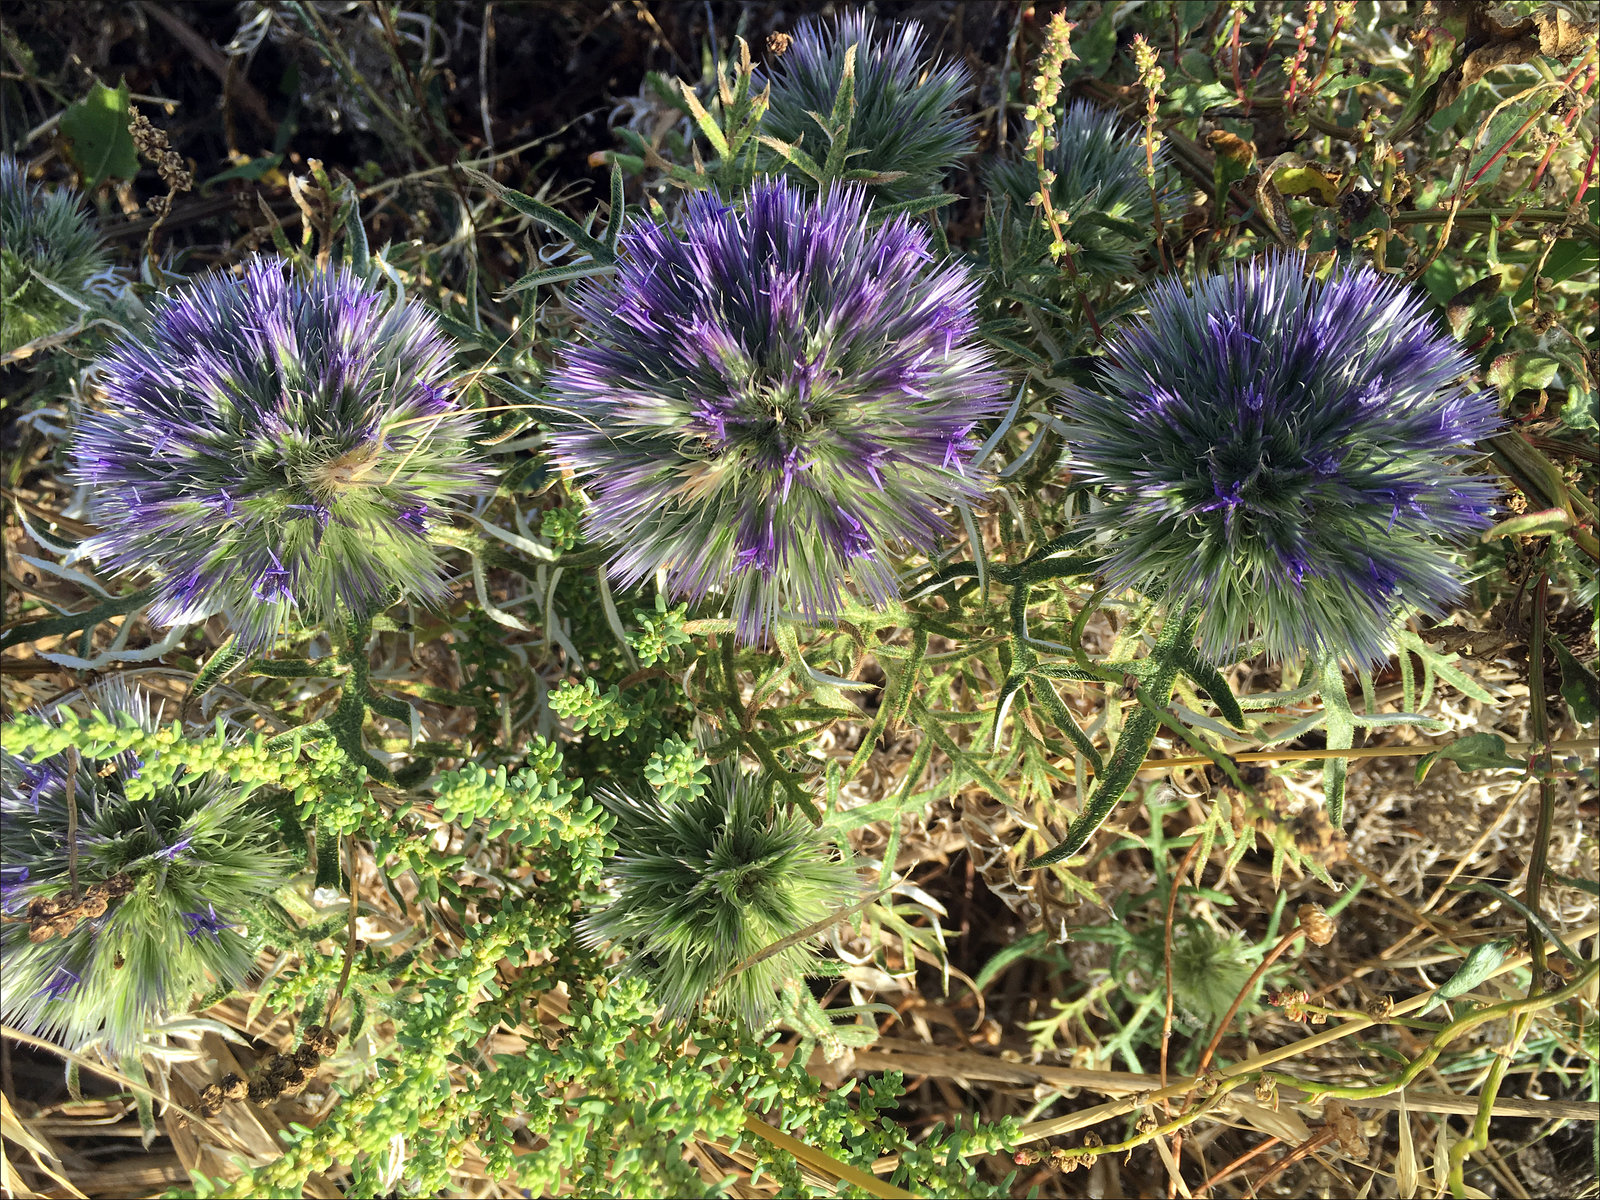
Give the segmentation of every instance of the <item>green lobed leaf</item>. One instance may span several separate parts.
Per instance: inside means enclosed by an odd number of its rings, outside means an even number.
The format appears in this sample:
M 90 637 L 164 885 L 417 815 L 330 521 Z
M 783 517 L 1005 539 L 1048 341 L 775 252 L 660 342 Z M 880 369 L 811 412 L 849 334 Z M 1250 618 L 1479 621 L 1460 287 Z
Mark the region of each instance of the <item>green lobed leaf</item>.
M 1496 734 L 1481 732 L 1465 736 L 1421 758 L 1416 768 L 1416 781 L 1422 782 L 1436 762 L 1446 758 L 1455 762 L 1460 770 L 1468 771 L 1522 767 L 1522 763 L 1507 756 L 1505 740 Z
M 1583 664 L 1558 640 L 1551 639 L 1550 644 L 1556 656 L 1561 672 L 1561 684 L 1560 693 L 1574 721 L 1581 725 L 1592 725 L 1600 716 L 1600 679 L 1593 670 Z

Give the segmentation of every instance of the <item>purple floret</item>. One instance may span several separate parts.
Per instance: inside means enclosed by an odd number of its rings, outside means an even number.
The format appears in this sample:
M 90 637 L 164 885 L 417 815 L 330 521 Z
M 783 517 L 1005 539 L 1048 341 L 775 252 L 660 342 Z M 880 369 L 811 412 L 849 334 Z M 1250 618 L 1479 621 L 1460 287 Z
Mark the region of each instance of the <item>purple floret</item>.
M 95 517 L 102 530 L 89 548 L 112 569 L 154 574 L 158 593 L 149 617 L 163 626 L 225 613 L 246 651 L 265 647 L 291 612 L 307 623 L 326 623 L 340 610 L 368 614 L 403 596 L 433 602 L 443 598 L 442 565 L 427 540 L 420 513 L 450 509 L 490 487 L 490 472 L 474 442 L 475 417 L 458 406 L 450 387 L 451 345 L 427 310 L 413 302 L 396 304 L 346 269 L 302 273 L 277 258 L 258 258 L 239 276 L 215 272 L 174 291 L 158 308 L 149 332 L 121 341 L 101 364 L 105 406 L 83 416 L 75 445 L 77 474 L 92 485 Z
M 710 194 L 689 199 L 681 232 L 642 221 L 623 235 L 618 273 L 577 291 L 571 302 L 586 327 L 553 376 L 553 452 L 589 493 L 588 535 L 617 547 L 610 568 L 617 582 L 631 586 L 663 570 L 672 594 L 694 600 L 725 593 L 743 639 L 757 641 L 782 612 L 816 622 L 839 613 L 846 577 L 877 603 L 896 594 L 895 551 L 929 551 L 948 530 L 943 513 L 953 500 L 977 501 L 984 479 L 971 467 L 978 424 L 1000 408 L 1004 382 L 976 335 L 975 284 L 961 264 L 935 261 L 926 234 L 901 217 L 872 229 L 860 190 L 834 190 L 817 200 L 781 181 L 759 183 L 732 208 Z
M 1069 390 L 1067 437 L 1075 476 L 1101 485 L 1105 506 L 1088 520 L 1112 535 L 1106 573 L 1115 584 L 1165 592 L 1171 603 L 1201 606 L 1200 646 L 1210 656 L 1227 656 L 1256 639 L 1275 661 L 1310 651 L 1365 664 L 1387 658 L 1390 632 L 1401 614 L 1416 609 L 1437 614 L 1461 591 L 1461 575 L 1447 549 L 1486 527 L 1498 491 L 1490 477 L 1465 474 L 1461 458 L 1500 424 L 1494 394 L 1464 385 L 1472 360 L 1428 319 L 1408 289 L 1365 268 L 1338 271 L 1324 283 L 1307 277 L 1302 256 L 1285 255 L 1211 276 L 1187 292 L 1177 280 L 1157 284 L 1148 297 L 1150 314 L 1111 340 L 1097 393 Z

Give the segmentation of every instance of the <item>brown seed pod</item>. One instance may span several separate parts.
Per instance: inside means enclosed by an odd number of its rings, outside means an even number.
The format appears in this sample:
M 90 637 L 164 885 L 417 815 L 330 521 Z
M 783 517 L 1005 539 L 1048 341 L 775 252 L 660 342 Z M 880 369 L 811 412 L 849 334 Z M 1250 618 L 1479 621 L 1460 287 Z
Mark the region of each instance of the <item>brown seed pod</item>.
M 208 1084 L 200 1093 L 198 1107 L 201 1115 L 209 1118 L 217 1115 L 221 1111 L 226 1097 L 222 1087 L 216 1083 Z
M 1307 940 L 1314 945 L 1321 946 L 1329 944 L 1334 938 L 1336 931 L 1336 923 L 1320 906 L 1308 903 L 1300 906 L 1297 912 L 1300 926 L 1304 929 Z
M 282 1078 L 281 1096 L 291 1097 L 303 1092 L 311 1080 L 312 1076 L 302 1069 L 295 1068 Z

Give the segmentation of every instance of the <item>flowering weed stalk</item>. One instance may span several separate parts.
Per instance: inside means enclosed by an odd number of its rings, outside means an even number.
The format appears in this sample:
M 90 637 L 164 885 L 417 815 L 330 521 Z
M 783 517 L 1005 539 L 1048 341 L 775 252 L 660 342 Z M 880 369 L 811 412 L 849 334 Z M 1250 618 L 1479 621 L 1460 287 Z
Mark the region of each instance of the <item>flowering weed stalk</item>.
M 1155 192 L 1146 173 L 1146 155 L 1129 128 L 1114 112 L 1086 100 L 1076 100 L 1063 112 L 1053 131 L 1042 137 L 1044 170 L 1036 161 L 1003 160 L 988 173 L 991 189 L 1008 199 L 1016 213 L 1045 198 L 1049 202 L 1045 231 L 1057 230 L 1064 245 L 1070 243 L 1073 268 L 1084 275 L 1104 279 L 1131 276 L 1136 251 L 1152 226 L 1157 201 L 1168 197 L 1162 156 L 1155 156 Z

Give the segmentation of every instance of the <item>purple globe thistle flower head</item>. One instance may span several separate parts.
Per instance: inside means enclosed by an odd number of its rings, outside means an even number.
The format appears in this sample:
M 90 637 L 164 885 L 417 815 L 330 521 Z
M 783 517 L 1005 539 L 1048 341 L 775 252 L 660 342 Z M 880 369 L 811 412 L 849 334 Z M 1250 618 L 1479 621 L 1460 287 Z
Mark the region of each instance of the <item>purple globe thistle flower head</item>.
M 267 647 L 291 612 L 307 625 L 328 622 L 338 609 L 370 614 L 400 596 L 434 602 L 444 595 L 440 561 L 427 535 L 431 522 L 488 485 L 489 470 L 473 441 L 477 423 L 450 390 L 451 346 L 428 311 L 415 302 L 396 303 L 343 267 L 302 273 L 283 260 L 263 256 L 248 263 L 241 276 L 214 273 L 180 288 L 161 304 L 147 333 L 124 340 L 102 361 L 106 407 L 81 419 L 75 441 L 76 473 L 93 486 L 94 515 L 103 530 L 88 548 L 114 570 L 153 572 L 158 592 L 149 618 L 164 626 L 224 613 L 246 651 Z
M 762 123 L 763 134 L 800 146 L 820 164 L 828 155 L 830 133 L 823 124 L 832 112 L 843 75 L 847 49 L 857 45 L 854 88 L 855 110 L 847 138 L 847 168 L 883 174 L 899 173 L 896 179 L 870 185 L 869 194 L 878 201 L 901 201 L 939 190 L 949 169 L 974 148 L 974 125 L 953 108 L 970 87 L 970 75 L 961 63 L 928 61 L 924 28 L 913 20 L 892 31 L 878 31 L 871 16 L 853 9 L 830 22 L 808 17 L 796 26 L 789 48 L 770 68 L 769 106 Z M 780 172 L 784 162 L 774 156 L 767 167 Z
M 150 1027 L 183 1008 L 197 990 L 240 984 L 253 965 L 255 944 L 238 926 L 287 879 L 288 861 L 274 845 L 266 811 L 252 807 L 225 774 L 184 775 L 140 798 L 130 798 L 125 787 L 142 766 L 131 752 L 100 763 L 80 756 L 75 769 L 67 752 L 35 762 L 0 751 L 0 815 L 5 825 L 0 847 L 0 908 L 9 919 L 0 927 L 0 1010 L 6 1022 L 75 1050 L 96 1043 L 118 1058 L 131 1054 Z M 143 693 L 114 681 L 92 692 L 92 706 L 107 716 L 155 731 L 160 716 Z M 68 775 L 77 818 L 76 895 L 68 861 Z
M 616 275 L 579 289 L 570 302 L 587 329 L 553 374 L 553 454 L 591 493 L 587 534 L 618 546 L 610 571 L 626 587 L 664 570 L 672 595 L 696 600 L 717 589 L 726 595 L 744 640 L 757 641 L 782 611 L 816 621 L 839 613 L 846 576 L 879 604 L 897 593 L 893 548 L 931 549 L 947 528 L 940 509 L 981 496 L 984 481 L 972 464 L 977 426 L 1000 408 L 1003 380 L 976 336 L 973 281 L 960 263 L 934 261 L 927 236 L 902 217 L 873 228 L 860 189 L 833 189 L 814 200 L 782 180 L 757 183 L 732 209 L 708 193 L 689 198 L 681 234 L 645 221 L 624 233 Z
M 1201 606 L 1198 645 L 1218 659 L 1257 639 L 1276 661 L 1304 651 L 1366 665 L 1387 658 L 1389 633 L 1400 614 L 1415 608 L 1436 614 L 1460 592 L 1461 581 L 1446 546 L 1486 527 L 1497 490 L 1489 478 L 1467 475 L 1458 458 L 1499 424 L 1493 393 L 1472 391 L 1459 382 L 1473 363 L 1424 313 L 1408 289 L 1365 268 L 1340 270 L 1323 283 L 1307 277 L 1303 256 L 1283 255 L 1209 276 L 1186 292 L 1176 279 L 1157 285 L 1148 296 L 1150 314 L 1111 339 L 1098 394 L 1072 389 L 1066 396 L 1071 467 L 1080 478 L 1101 485 L 1104 507 L 1088 519 L 1110 535 L 1105 573 L 1115 584 L 1164 593 L 1172 604 Z

